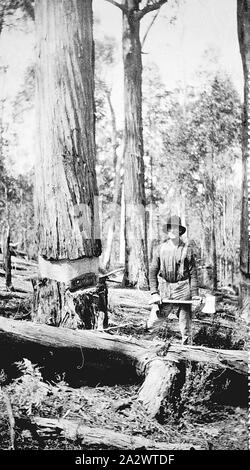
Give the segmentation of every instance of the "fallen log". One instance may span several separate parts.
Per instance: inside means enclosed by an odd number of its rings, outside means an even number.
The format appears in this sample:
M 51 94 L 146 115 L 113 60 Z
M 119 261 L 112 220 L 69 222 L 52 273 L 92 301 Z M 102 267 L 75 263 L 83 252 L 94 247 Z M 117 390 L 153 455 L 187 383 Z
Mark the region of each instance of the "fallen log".
M 8 299 L 6 300 L 13 299 L 23 299 L 27 298 L 27 293 L 25 292 L 6 291 L 0 291 L 0 299 Z
M 15 265 L 21 265 L 24 267 L 31 267 L 35 269 L 38 269 L 38 265 L 37 262 L 30 260 L 26 260 L 22 258 L 16 257 L 18 256 L 13 256 L 12 259 L 12 263 Z M 0 254 L 0 263 L 3 262 L 3 256 L 4 255 Z
M 73 364 L 71 359 L 73 353 L 83 356 L 82 367 L 83 374 L 87 368 L 97 364 L 101 368 L 116 366 L 122 374 L 124 365 L 135 372 L 141 379 L 146 378 L 138 397 L 145 407 L 150 416 L 157 416 L 168 399 L 174 400 L 173 407 L 177 403 L 181 387 L 184 382 L 184 368 L 186 363 L 196 362 L 209 364 L 210 368 L 232 370 L 243 376 L 247 377 L 248 373 L 247 351 L 218 350 L 201 347 L 185 346 L 170 343 L 166 351 L 164 343 L 157 346 L 148 341 L 133 342 L 120 336 L 116 336 L 91 330 L 73 330 L 65 328 L 56 328 L 51 326 L 24 321 L 11 320 L 4 318 L 0 318 L 0 339 L 1 348 L 8 348 L 8 354 L 15 349 L 16 344 L 19 355 L 33 360 L 33 349 L 36 348 L 36 359 L 43 355 L 45 350 L 56 351 L 62 355 L 63 350 L 67 352 L 68 365 L 72 370 Z M 5 354 L 0 354 L 2 360 L 6 359 Z M 154 372 L 157 368 L 157 380 Z M 66 368 L 67 364 L 62 364 Z
M 35 344 L 50 348 L 68 350 L 72 350 L 82 348 L 83 352 L 112 353 L 123 357 L 131 363 L 136 364 L 138 372 L 144 374 L 145 363 L 157 356 L 159 351 L 164 347 L 164 342 L 152 346 L 151 342 L 147 341 L 132 341 L 121 336 L 111 335 L 94 330 L 74 330 L 66 328 L 59 328 L 29 321 L 25 322 L 20 322 L 4 318 L 0 318 L 0 339 L 7 335 L 9 340 L 21 342 L 25 344 Z M 188 361 L 208 363 L 213 367 L 218 368 L 228 368 L 236 372 L 247 376 L 248 372 L 248 368 L 247 351 L 236 350 L 213 349 L 200 346 L 186 346 L 179 344 L 170 344 L 162 360 L 171 361 Z
M 150 291 L 141 291 L 135 289 L 109 288 L 109 308 L 113 309 L 114 308 L 123 308 L 141 312 L 147 314 L 151 310 L 151 306 L 149 305 L 150 297 Z
M 33 292 L 31 277 L 24 278 L 26 277 L 22 276 L 16 275 L 12 270 L 12 286 L 15 292 L 16 291 L 21 291 L 27 294 L 28 296 L 28 294 Z M 4 278 L 3 278 L 0 273 L 0 290 L 1 290 L 5 291 L 6 289 Z
M 73 441 L 80 440 L 82 445 L 107 447 L 115 449 L 125 449 L 132 450 L 143 449 L 152 450 L 156 449 L 161 450 L 190 450 L 190 448 L 194 448 L 192 444 L 186 443 L 177 443 L 171 444 L 164 441 L 158 442 L 139 436 L 132 436 L 119 432 L 114 431 L 110 429 L 99 428 L 97 427 L 93 428 L 81 424 L 80 422 L 63 419 L 56 419 L 35 417 L 32 420 L 39 436 L 45 438 L 53 438 L 57 436 L 60 436 Z M 202 449 L 199 447 L 195 446 L 195 449 Z

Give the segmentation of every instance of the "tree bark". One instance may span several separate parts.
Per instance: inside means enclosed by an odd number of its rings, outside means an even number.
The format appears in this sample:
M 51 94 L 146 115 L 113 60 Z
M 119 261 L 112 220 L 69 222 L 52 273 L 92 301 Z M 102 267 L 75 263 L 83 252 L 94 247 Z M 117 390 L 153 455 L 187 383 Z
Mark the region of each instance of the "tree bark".
M 140 34 L 140 20 L 136 9 L 137 3 L 135 0 L 131 1 L 125 0 L 125 6 L 129 10 L 123 13 L 123 52 L 124 74 L 125 131 L 124 168 L 125 217 L 125 271 L 126 281 L 128 285 L 135 285 L 141 288 L 148 288 L 148 271 L 147 248 L 146 225 L 145 208 L 146 202 L 144 180 L 143 142 L 142 129 L 142 68 Z
M 244 77 L 244 95 L 243 118 L 242 158 L 243 172 L 242 195 L 241 229 L 240 252 L 241 289 L 241 301 L 242 313 L 247 316 L 250 310 L 250 215 L 249 217 L 250 209 L 250 159 L 249 155 L 250 141 L 249 131 L 250 123 L 250 102 L 249 98 L 250 94 L 250 0 L 238 0 L 237 5 L 238 35 L 241 56 L 242 60 Z
M 101 253 L 101 249 L 97 185 L 95 167 L 94 89 L 92 0 L 37 0 L 35 13 L 37 37 L 37 109 L 38 123 L 35 198 L 40 277 L 42 281 L 38 283 L 35 298 L 34 317 L 46 322 L 54 318 L 57 325 L 62 324 L 69 311 L 74 313 L 72 290 L 94 286 L 98 276 L 98 258 Z

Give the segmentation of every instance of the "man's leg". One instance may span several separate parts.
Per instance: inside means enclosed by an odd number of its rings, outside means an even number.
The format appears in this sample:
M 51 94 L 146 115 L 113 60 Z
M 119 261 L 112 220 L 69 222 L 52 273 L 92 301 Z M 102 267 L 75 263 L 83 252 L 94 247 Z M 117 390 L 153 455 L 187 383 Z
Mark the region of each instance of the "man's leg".
M 182 344 L 191 344 L 191 309 L 188 305 L 188 307 L 183 307 L 180 309 L 179 316 L 179 326 L 182 338 Z

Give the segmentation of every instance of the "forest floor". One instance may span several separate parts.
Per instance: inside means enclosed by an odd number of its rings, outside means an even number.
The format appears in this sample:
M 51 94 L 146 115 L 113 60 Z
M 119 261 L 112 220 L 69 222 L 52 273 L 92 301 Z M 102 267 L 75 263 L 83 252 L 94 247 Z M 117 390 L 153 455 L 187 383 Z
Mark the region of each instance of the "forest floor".
M 72 441 L 56 435 L 52 438 L 41 437 L 30 428 L 23 426 L 23 418 L 30 419 L 35 416 L 51 418 L 63 418 L 81 422 L 83 425 L 120 432 L 130 436 L 144 437 L 153 441 L 175 444 L 178 451 L 178 445 L 186 443 L 195 448 L 218 450 L 248 450 L 248 429 L 247 386 L 245 391 L 240 383 L 238 389 L 230 390 L 230 380 L 221 372 L 211 376 L 211 368 L 206 365 L 190 365 L 186 377 L 186 381 L 182 391 L 179 415 L 159 420 L 149 418 L 136 398 L 140 385 L 131 379 L 131 383 L 115 383 L 115 378 L 112 384 L 97 382 L 90 386 L 87 381 L 80 386 L 72 385 L 62 373 L 49 382 L 44 380 L 40 370 L 26 359 L 19 367 L 21 371 L 20 376 L 12 380 L 5 375 L 6 371 L 2 371 L 0 378 L 4 392 L 9 398 L 16 423 L 15 432 L 15 449 L 94 450 L 98 447 L 89 447 L 79 441 Z M 223 303 L 212 325 L 196 328 L 193 338 L 194 344 L 227 349 L 247 349 L 247 324 L 238 317 L 237 306 Z M 111 327 L 109 334 L 122 335 L 128 338 L 148 340 L 152 345 L 163 341 L 180 342 L 178 335 L 171 337 L 171 328 L 166 327 L 161 329 L 154 335 L 149 335 L 145 328 L 145 313 L 125 311 L 117 308 L 110 311 L 109 323 Z M 9 417 L 4 397 L 0 394 L 0 449 L 10 449 Z M 234 327 L 227 333 L 222 333 L 219 328 L 219 320 L 231 317 L 234 321 Z M 194 318 L 201 318 L 200 311 Z M 99 450 L 107 448 L 98 445 Z

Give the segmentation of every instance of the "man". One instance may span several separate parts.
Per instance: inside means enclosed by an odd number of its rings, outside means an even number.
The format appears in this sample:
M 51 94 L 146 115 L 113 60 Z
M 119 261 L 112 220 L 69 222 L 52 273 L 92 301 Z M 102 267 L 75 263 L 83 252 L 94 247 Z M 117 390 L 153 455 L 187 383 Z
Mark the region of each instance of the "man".
M 192 300 L 197 304 L 201 303 L 198 294 L 198 286 L 197 273 L 194 255 L 191 247 L 184 243 L 181 237 L 186 231 L 186 228 L 182 226 L 180 217 L 174 215 L 169 218 L 166 225 L 163 226 L 163 230 L 167 235 L 167 240 L 156 249 L 149 272 L 149 277 L 151 296 L 151 302 L 153 305 L 150 316 L 147 323 L 147 327 L 149 330 L 165 319 L 169 314 L 176 315 L 179 319 L 179 326 L 182 338 L 182 344 L 187 344 L 191 342 L 191 305 L 179 304 L 166 304 L 159 309 L 163 297 L 174 300 Z

